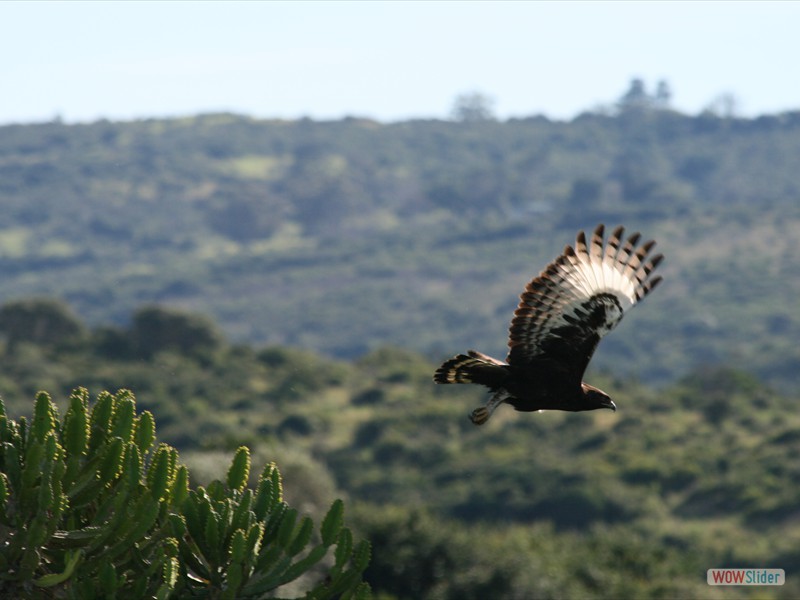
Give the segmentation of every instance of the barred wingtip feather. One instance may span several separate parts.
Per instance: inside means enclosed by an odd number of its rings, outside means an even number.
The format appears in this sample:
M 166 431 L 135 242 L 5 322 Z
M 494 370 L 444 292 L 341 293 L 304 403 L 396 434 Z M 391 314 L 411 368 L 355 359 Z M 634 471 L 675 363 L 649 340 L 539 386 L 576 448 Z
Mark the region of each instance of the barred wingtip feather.
M 554 332 L 566 327 L 581 327 L 597 335 L 598 339 L 614 328 L 625 313 L 647 295 L 661 281 L 661 277 L 651 278 L 651 274 L 664 258 L 660 253 L 647 259 L 655 245 L 655 240 L 648 240 L 640 245 L 641 233 L 635 232 L 624 238 L 626 228 L 617 225 L 605 241 L 606 227 L 600 223 L 593 231 L 587 244 L 587 234 L 583 231 L 578 232 L 574 247 L 567 245 L 562 253 L 526 286 L 510 327 L 509 362 L 513 355 L 532 356 L 542 352 L 542 345 Z

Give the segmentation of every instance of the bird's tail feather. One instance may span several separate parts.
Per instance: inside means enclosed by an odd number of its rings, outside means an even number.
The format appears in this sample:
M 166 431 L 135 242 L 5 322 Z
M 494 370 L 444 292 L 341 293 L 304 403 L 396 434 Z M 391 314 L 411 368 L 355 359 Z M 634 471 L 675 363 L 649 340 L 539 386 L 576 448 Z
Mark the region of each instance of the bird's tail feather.
M 507 379 L 507 364 L 472 349 L 467 354 L 460 354 L 443 363 L 434 374 L 434 382 L 441 384 L 472 383 L 484 385 L 492 389 L 496 389 Z

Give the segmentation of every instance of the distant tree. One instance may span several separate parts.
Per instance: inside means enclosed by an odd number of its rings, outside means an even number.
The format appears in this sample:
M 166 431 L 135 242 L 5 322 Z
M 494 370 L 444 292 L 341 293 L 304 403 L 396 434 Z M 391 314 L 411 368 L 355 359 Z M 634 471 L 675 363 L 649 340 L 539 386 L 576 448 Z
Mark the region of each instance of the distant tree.
M 632 144 L 631 149 L 622 152 L 615 158 L 611 172 L 612 177 L 621 184 L 622 198 L 628 202 L 641 202 L 651 198 L 664 182 L 664 162 L 656 146 L 644 144 Z
M 261 197 L 233 199 L 225 201 L 218 209 L 210 211 L 207 221 L 211 228 L 231 239 L 241 242 L 249 242 L 255 240 L 268 238 L 277 230 L 283 219 L 283 215 L 275 208 L 278 202 L 268 203 Z
M 292 217 L 300 223 L 305 231 L 317 234 L 336 231 L 347 219 L 357 215 L 363 216 L 370 208 L 373 197 L 368 193 L 369 178 L 357 175 L 357 161 L 353 161 L 344 154 L 328 152 L 325 147 L 311 144 L 299 146 L 295 151 L 293 164 L 287 171 L 286 177 L 280 185 L 275 186 L 275 191 L 278 196 L 290 199 Z
M 220 347 L 223 338 L 212 322 L 204 316 L 189 314 L 162 307 L 145 307 L 135 313 L 131 327 L 131 336 L 136 353 L 143 358 L 149 358 L 162 350 L 174 350 L 190 356 L 204 356 Z
M 135 356 L 131 339 L 127 332 L 119 328 L 106 326 L 95 329 L 91 335 L 91 344 L 97 354 L 107 359 L 114 359 L 129 360 Z
M 620 98 L 617 104 L 619 109 L 623 111 L 634 110 L 641 110 L 651 107 L 652 100 L 646 91 L 644 81 L 640 78 L 633 78 L 630 83 L 629 88 Z
M 4 335 L 11 349 L 20 342 L 28 342 L 41 345 L 51 346 L 78 340 L 86 334 L 85 327 L 72 312 L 67 305 L 57 300 L 49 299 L 28 299 L 9 303 L 0 308 L 0 334 Z
M 704 184 L 713 172 L 719 168 L 720 162 L 717 156 L 713 155 L 695 155 L 685 158 L 677 167 L 676 174 L 683 178 L 696 184 Z
M 495 120 L 494 110 L 494 99 L 487 95 L 480 92 L 472 92 L 461 94 L 456 97 L 451 113 L 454 120 L 465 122 L 475 122 Z
M 661 109 L 665 109 L 669 108 L 672 97 L 672 91 L 669 83 L 665 80 L 661 80 L 658 82 L 654 101 L 655 107 Z
M 669 108 L 672 97 L 672 92 L 669 83 L 665 80 L 660 80 L 657 85 L 656 90 L 654 95 L 648 93 L 644 81 L 640 78 L 633 78 L 630 83 L 629 88 L 620 98 L 617 103 L 617 108 L 621 111 L 639 111 L 653 109 L 665 109 Z
M 733 118 L 739 113 L 740 102 L 736 95 L 728 92 L 717 95 L 712 101 L 702 112 L 727 119 Z

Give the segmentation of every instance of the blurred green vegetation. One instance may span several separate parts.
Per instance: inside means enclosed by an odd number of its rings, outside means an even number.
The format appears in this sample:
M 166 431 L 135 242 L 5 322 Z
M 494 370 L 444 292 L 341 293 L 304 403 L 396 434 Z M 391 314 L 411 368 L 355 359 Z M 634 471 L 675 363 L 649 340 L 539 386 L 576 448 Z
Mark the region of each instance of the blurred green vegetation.
M 699 367 L 672 383 L 658 388 L 599 369 L 589 379 L 614 397 L 618 412 L 521 414 L 502 406 L 488 426 L 476 428 L 466 414 L 483 400 L 483 392 L 470 386 L 436 386 L 430 381 L 435 364 L 423 355 L 394 347 L 378 348 L 353 361 L 341 361 L 289 347 L 234 344 L 205 316 L 149 305 L 139 309 L 119 328 L 87 326 L 62 303 L 37 298 L 0 307 L 0 389 L 11 417 L 25 411 L 36 389 L 49 389 L 62 410 L 71 390 L 81 384 L 94 394 L 103 389 L 131 388 L 141 409 L 152 411 L 159 423 L 159 440 L 176 446 L 199 485 L 225 468 L 239 445 L 252 447 L 253 473 L 274 460 L 292 485 L 286 500 L 319 520 L 335 497 L 345 497 L 353 527 L 373 545 L 373 559 L 364 576 L 380 599 L 590 598 L 797 598 L 800 594 L 800 417 L 797 394 L 778 392 L 751 373 L 725 366 Z M 766 567 L 786 569 L 788 584 L 779 588 L 710 588 L 705 582 L 706 569 L 714 567 Z M 2 315 L 27 315 L 11 328 Z M 51 326 L 50 335 L 40 335 L 42 322 Z
M 743 120 L 711 112 L 689 117 L 626 94 L 614 113 L 588 112 L 567 123 L 534 117 L 502 121 L 484 118 L 383 123 L 353 118 L 330 122 L 261 120 L 228 114 L 117 123 L 11 125 L 0 127 L 0 302 L 40 296 L 63 298 L 89 325 L 127 327 L 130 315 L 143 304 L 161 304 L 211 315 L 229 337 L 241 343 L 292 345 L 351 360 L 388 344 L 420 351 L 433 360 L 472 347 L 503 356 L 507 325 L 523 286 L 583 228 L 621 223 L 657 239 L 665 256 L 665 284 L 599 348 L 595 366 L 659 385 L 671 383 L 703 364 L 743 367 L 786 392 L 797 391 L 800 277 L 800 169 L 800 111 Z

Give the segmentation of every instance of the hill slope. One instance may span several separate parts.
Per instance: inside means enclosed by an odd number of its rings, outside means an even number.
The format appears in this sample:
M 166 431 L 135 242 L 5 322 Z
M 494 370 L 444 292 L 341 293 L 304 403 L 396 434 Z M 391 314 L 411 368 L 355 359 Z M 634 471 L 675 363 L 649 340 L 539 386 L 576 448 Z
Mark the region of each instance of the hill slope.
M 800 113 L 744 121 L 648 110 L 624 112 L 615 117 L 588 114 L 567 123 L 538 118 L 468 123 L 425 121 L 386 124 L 354 119 L 332 122 L 259 121 L 233 115 L 210 115 L 187 119 L 77 125 L 50 124 L 0 127 L 0 268 L 0 301 L 34 295 L 61 296 L 92 324 L 121 323 L 142 303 L 164 303 L 211 314 L 235 340 L 289 344 L 351 358 L 390 342 L 439 358 L 472 347 L 503 356 L 508 322 L 522 287 L 583 228 L 621 223 L 656 239 L 666 256 L 664 285 L 599 348 L 595 366 L 654 382 L 672 381 L 698 364 L 728 363 L 741 366 L 786 389 L 795 389 L 800 329 L 796 299 L 800 293 L 800 175 L 794 162 L 800 151 Z
M 334 361 L 292 348 L 231 346 L 207 322 L 174 313 L 139 311 L 127 331 L 65 329 L 60 340 L 18 341 L 13 349 L 0 345 L 0 391 L 11 414 L 30 413 L 30 400 L 39 388 L 49 389 L 62 408 L 72 386 L 85 385 L 92 393 L 124 386 L 135 391 L 138 407 L 154 412 L 161 441 L 177 445 L 195 477 L 216 476 L 226 467 L 235 448 L 244 443 L 253 449 L 254 473 L 267 461 L 276 461 L 284 474 L 290 503 L 305 512 L 325 511 L 335 497 L 346 496 L 353 513 L 349 518 L 373 544 L 373 561 L 366 578 L 386 598 L 562 598 L 764 597 L 765 588 L 716 589 L 705 585 L 705 570 L 714 567 L 785 568 L 789 582 L 768 597 L 798 598 L 800 563 L 800 420 L 796 396 L 778 394 L 743 372 L 727 369 L 701 370 L 659 391 L 626 379 L 593 378 L 616 400 L 618 412 L 520 414 L 502 406 L 487 426 L 475 428 L 466 416 L 484 397 L 473 386 L 435 386 L 430 379 L 435 365 L 416 353 L 388 348 L 373 351 L 355 362 Z M 201 342 L 180 346 L 187 330 Z M 151 324 L 158 323 L 162 334 L 153 337 Z

